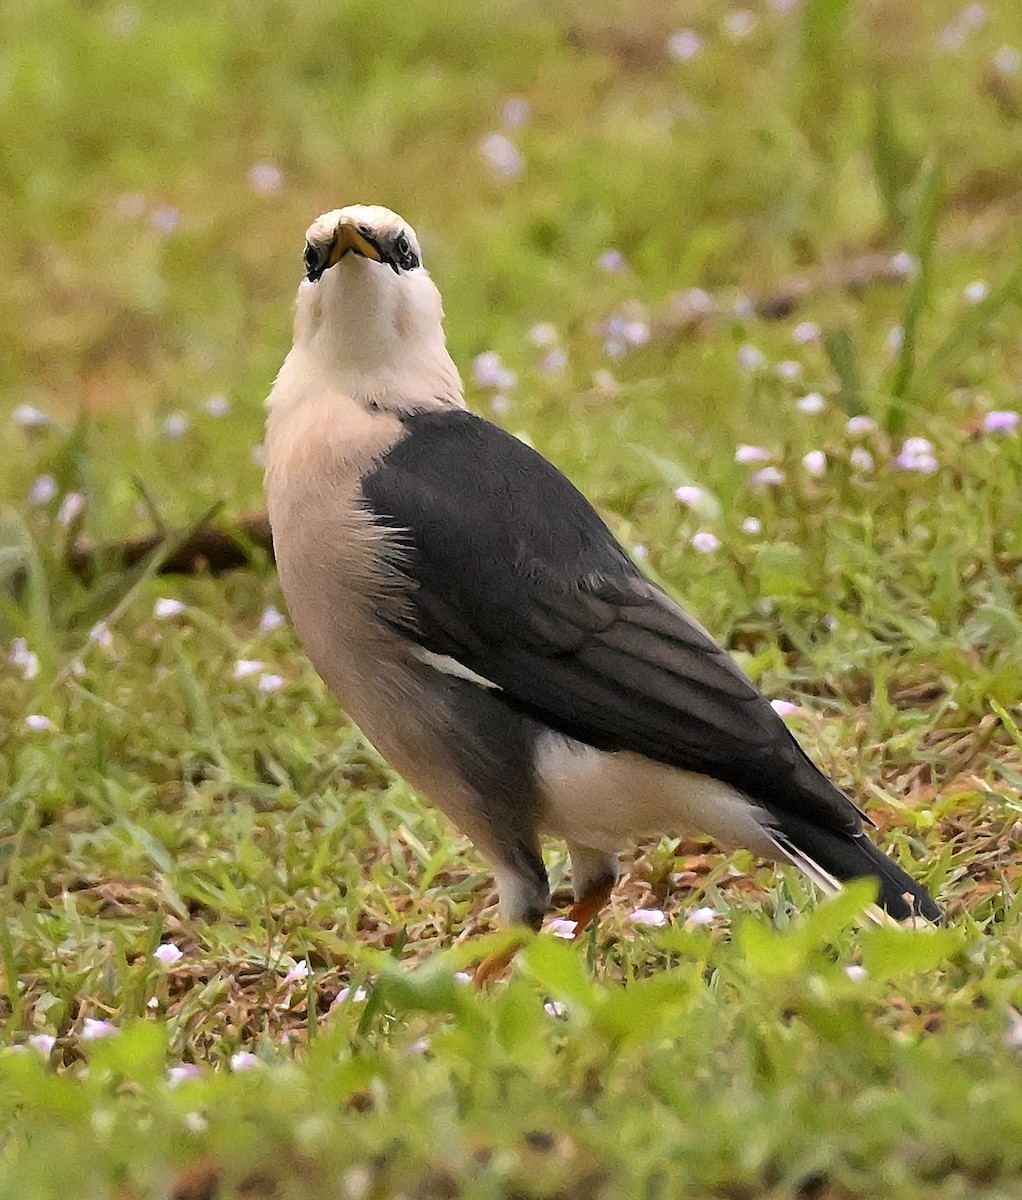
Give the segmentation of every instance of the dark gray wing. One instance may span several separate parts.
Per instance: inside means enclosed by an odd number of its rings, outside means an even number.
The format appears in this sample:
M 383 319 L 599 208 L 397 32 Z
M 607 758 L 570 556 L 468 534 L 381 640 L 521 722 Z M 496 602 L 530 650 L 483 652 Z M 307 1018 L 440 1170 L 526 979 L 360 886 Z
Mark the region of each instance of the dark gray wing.
M 844 833 L 861 829 L 858 810 L 809 760 L 765 698 L 703 630 L 637 570 L 587 500 L 541 456 L 504 431 L 466 412 L 416 413 L 406 419 L 404 435 L 363 481 L 364 497 L 376 520 L 393 529 L 401 551 L 394 564 L 411 582 L 411 599 L 404 616 L 388 618 L 427 650 L 449 656 L 500 687 L 507 704 L 580 741 L 605 750 L 630 750 L 667 764 L 713 776 L 770 806 Z

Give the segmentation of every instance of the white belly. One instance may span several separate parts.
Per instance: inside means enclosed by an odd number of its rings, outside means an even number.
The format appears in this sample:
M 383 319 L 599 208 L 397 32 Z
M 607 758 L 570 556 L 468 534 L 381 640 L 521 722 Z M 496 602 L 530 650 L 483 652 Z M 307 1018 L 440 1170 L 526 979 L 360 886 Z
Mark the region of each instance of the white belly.
M 706 834 L 725 847 L 746 847 L 766 857 L 776 857 L 776 846 L 763 828 L 769 815 L 729 785 L 702 774 L 680 770 L 629 752 L 603 752 L 556 733 L 545 734 L 537 748 L 537 773 L 544 804 L 543 828 L 573 844 L 613 853 L 632 840 L 659 835 Z

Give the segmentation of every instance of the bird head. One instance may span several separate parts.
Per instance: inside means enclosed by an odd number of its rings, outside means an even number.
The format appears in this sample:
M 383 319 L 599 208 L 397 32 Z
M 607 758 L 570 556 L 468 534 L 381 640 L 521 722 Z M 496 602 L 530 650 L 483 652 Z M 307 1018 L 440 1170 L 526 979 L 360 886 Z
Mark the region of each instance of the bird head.
M 386 265 L 396 274 L 415 270 L 421 267 L 421 254 L 415 233 L 399 215 L 381 206 L 371 205 L 353 205 L 321 215 L 307 230 L 304 257 L 307 281 L 315 283 L 328 271 L 350 255 Z
M 347 394 L 370 400 L 379 407 L 464 405 L 460 377 L 445 347 L 442 300 L 427 270 L 422 265 L 419 242 L 413 229 L 397 214 L 379 205 L 352 205 L 323 214 L 307 229 L 304 256 L 305 279 L 299 288 L 295 314 L 295 349 L 297 358 L 311 364 Z

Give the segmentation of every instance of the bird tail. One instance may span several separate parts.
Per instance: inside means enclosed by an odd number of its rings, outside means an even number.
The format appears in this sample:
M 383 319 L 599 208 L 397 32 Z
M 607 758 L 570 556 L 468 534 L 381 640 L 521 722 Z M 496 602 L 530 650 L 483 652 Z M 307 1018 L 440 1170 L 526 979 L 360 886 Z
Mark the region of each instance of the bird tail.
M 842 882 L 861 877 L 871 877 L 878 882 L 878 905 L 891 917 L 898 921 L 920 916 L 933 923 L 941 919 L 941 911 L 928 892 L 871 842 L 864 833 L 853 835 L 816 826 L 791 813 L 779 814 L 774 810 L 775 825 L 768 831 L 784 858 L 799 868 L 826 893 L 838 891 Z

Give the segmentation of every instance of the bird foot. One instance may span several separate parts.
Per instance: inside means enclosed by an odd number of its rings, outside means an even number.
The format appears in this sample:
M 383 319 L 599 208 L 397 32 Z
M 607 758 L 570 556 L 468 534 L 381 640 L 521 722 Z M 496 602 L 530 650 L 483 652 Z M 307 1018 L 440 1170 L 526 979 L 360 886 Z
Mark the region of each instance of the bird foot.
M 567 919 L 576 923 L 573 938 L 577 940 L 593 922 L 608 900 L 612 890 L 614 882 L 614 878 L 605 878 L 597 883 L 588 893 L 577 900 L 569 910 Z
M 473 979 L 473 987 L 480 992 L 486 990 L 499 979 L 513 960 L 519 948 L 519 944 L 514 944 L 501 951 L 485 958 L 476 969 Z

